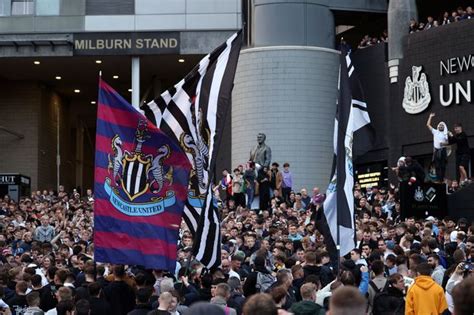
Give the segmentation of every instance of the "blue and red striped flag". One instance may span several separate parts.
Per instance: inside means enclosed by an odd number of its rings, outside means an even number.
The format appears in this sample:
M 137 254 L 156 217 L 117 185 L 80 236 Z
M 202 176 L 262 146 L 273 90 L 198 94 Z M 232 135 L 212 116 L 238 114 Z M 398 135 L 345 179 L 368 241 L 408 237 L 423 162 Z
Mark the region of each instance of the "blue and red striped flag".
M 95 225 L 94 240 L 96 261 L 120 264 L 133 264 L 151 268 L 175 271 L 177 239 L 185 201 L 187 197 L 187 190 L 190 168 L 189 161 L 180 146 L 157 128 L 104 81 L 100 80 L 97 119 L 95 167 L 95 199 L 94 219 Z

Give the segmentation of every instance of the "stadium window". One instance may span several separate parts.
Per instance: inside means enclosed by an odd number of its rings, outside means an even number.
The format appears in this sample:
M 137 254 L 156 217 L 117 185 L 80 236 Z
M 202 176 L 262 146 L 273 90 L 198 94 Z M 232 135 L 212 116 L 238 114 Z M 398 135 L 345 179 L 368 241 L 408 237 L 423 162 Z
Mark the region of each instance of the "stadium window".
M 11 14 L 14 15 L 33 15 L 34 13 L 34 0 L 12 0 L 11 7 Z
M 10 14 L 10 10 L 11 0 L 0 0 L 0 16 L 9 16 Z
M 36 15 L 40 16 L 44 16 L 59 15 L 60 13 L 60 0 L 36 0 Z

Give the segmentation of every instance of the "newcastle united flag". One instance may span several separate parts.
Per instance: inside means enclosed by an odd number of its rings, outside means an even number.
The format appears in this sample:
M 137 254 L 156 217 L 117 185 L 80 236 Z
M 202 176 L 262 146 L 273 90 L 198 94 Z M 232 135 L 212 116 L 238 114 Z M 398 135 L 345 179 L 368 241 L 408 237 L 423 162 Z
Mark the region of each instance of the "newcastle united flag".
M 219 219 L 216 206 L 213 201 L 212 186 L 217 153 L 224 126 L 224 120 L 231 103 L 231 94 L 235 72 L 242 42 L 242 34 L 240 30 L 211 53 L 204 57 L 189 74 L 172 88 L 166 91 L 158 98 L 142 107 L 147 117 L 157 125 L 160 129 L 178 142 L 186 153 L 192 168 L 189 184 L 188 198 L 185 206 L 183 218 L 195 238 L 194 256 L 209 268 L 220 265 L 220 236 Z
M 187 190 L 190 167 L 189 161 L 180 146 L 153 125 L 105 82 L 101 80 L 99 86 L 99 97 L 97 119 L 95 163 L 95 186 L 94 229 L 95 260 L 99 262 L 140 265 L 148 268 L 168 270 L 174 272 L 176 263 L 177 240 L 184 204 L 187 198 Z
M 339 247 L 339 256 L 343 256 L 350 252 L 355 246 L 355 226 L 353 190 L 354 182 L 354 175 L 353 160 L 370 150 L 373 145 L 375 135 L 363 96 L 360 84 L 355 75 L 354 70 L 350 57 L 342 53 L 339 78 L 339 93 L 334 131 L 334 155 L 332 175 L 323 206 L 319 213 L 320 221 L 326 222 L 330 230 L 322 228 L 322 233 L 331 235 L 325 235 L 325 239 L 332 241 L 327 248 L 334 248 L 334 244 Z M 331 233 L 324 233 L 325 230 Z

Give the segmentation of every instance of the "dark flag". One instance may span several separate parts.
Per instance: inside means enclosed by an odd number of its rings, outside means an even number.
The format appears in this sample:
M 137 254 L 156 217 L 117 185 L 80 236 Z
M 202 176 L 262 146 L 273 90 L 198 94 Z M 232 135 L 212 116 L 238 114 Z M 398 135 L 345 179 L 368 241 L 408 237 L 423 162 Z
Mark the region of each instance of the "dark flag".
M 319 213 L 319 222 L 327 222 L 326 233 L 322 232 L 329 243 L 333 245 L 327 248 L 334 248 L 334 244 L 339 247 L 339 256 L 343 256 L 350 252 L 355 246 L 355 224 L 353 188 L 354 184 L 353 161 L 359 156 L 372 149 L 375 134 L 370 122 L 370 118 L 367 111 L 367 105 L 364 100 L 360 84 L 354 73 L 354 68 L 349 57 L 341 53 L 341 60 L 339 80 L 339 93 L 334 131 L 334 156 L 331 180 L 326 193 L 326 198 Z M 332 253 L 333 258 L 336 253 Z
M 209 268 L 220 265 L 220 238 L 219 217 L 213 200 L 212 185 L 217 154 L 225 122 L 225 118 L 231 102 L 231 92 L 242 41 L 242 34 L 240 30 L 211 53 L 203 58 L 197 66 L 182 80 L 172 88 L 166 91 L 158 98 L 142 107 L 145 114 L 151 120 L 164 132 L 177 141 L 185 152 L 192 166 L 188 195 L 183 217 L 187 225 L 194 236 L 194 256 Z
M 95 185 L 94 230 L 95 260 L 101 262 L 139 265 L 149 268 L 174 271 L 176 263 L 177 239 L 185 201 L 187 197 L 187 188 L 190 169 L 189 161 L 179 145 L 158 129 L 107 84 L 101 80 L 99 84 L 95 163 Z

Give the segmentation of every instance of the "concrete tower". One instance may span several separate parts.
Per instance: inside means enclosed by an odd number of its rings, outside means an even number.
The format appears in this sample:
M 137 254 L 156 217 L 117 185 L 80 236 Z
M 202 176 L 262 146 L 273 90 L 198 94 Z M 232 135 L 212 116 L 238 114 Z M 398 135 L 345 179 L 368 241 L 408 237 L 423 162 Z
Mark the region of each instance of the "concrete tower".
M 417 20 L 418 16 L 416 2 L 415 0 L 398 0 L 396 1 L 390 1 L 388 11 L 388 32 L 389 40 L 388 44 L 389 48 L 388 50 L 389 62 L 388 60 L 390 82 L 394 83 L 398 82 L 398 70 L 399 62 L 403 57 L 403 45 L 402 41 L 408 32 L 408 26 L 411 18 Z
M 232 166 L 247 162 L 250 150 L 256 145 L 256 136 L 260 131 L 267 135 L 267 143 L 272 149 L 272 159 L 281 165 L 288 161 L 294 178 L 294 189 L 305 187 L 309 189 L 316 185 L 326 188 L 330 175 L 333 152 L 332 142 L 339 60 L 339 52 L 333 49 L 334 43 L 334 19 L 332 13 L 328 7 L 309 0 L 283 1 L 261 0 L 255 2 L 251 24 L 252 47 L 242 51 L 237 71 L 233 96 L 232 119 Z

